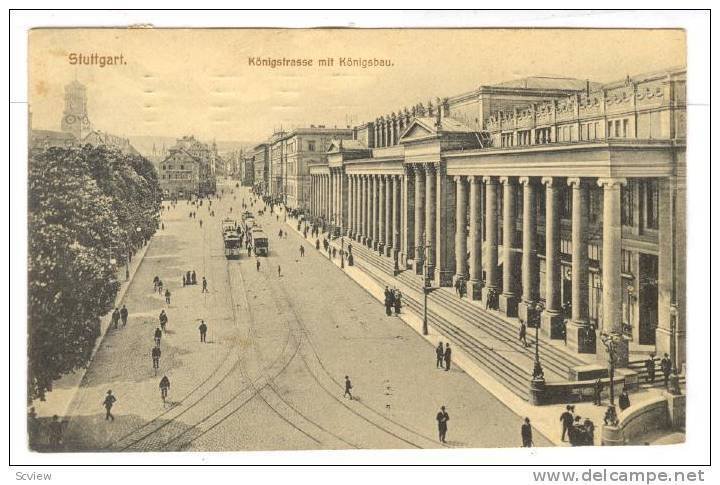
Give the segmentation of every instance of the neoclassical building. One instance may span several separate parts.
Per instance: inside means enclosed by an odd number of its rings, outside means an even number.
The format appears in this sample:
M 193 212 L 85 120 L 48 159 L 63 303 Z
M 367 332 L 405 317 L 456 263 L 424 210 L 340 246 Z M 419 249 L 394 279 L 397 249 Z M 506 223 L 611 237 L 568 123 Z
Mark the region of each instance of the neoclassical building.
M 670 352 L 674 346 L 679 365 L 685 363 L 686 70 L 678 68 L 626 78 L 606 85 L 576 79 L 532 78 L 491 86 L 384 115 L 354 129 L 353 140 L 334 140 L 324 162 L 311 165 L 311 215 L 340 224 L 344 234 L 399 262 L 398 267 L 431 277 L 434 285 L 451 286 L 458 277 L 467 282 L 468 296 L 481 301 L 494 294 L 499 308 L 507 317 L 527 320 L 529 310 L 541 304 L 541 330 L 553 339 L 566 338 L 571 351 L 605 358 L 600 333 L 625 335 L 618 352 L 619 365 L 627 365 L 629 353 Z

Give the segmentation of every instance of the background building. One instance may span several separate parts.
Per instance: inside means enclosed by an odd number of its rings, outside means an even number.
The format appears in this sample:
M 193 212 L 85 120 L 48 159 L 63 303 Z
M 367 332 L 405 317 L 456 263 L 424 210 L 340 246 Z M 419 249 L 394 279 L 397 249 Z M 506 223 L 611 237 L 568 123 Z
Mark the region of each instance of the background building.
M 197 140 L 192 136 L 185 136 L 178 139 L 176 144 L 168 150 L 169 154 L 160 164 L 159 177 L 160 186 L 165 197 L 176 198 L 185 198 L 192 195 L 199 196 L 215 193 L 216 187 L 215 169 L 218 157 L 215 146 L 210 146 Z

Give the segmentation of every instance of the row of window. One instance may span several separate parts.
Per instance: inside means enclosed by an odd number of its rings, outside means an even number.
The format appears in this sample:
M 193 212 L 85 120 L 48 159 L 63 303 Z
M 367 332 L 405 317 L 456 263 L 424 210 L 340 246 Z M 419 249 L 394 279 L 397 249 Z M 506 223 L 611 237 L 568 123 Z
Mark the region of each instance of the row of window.
M 533 144 L 545 144 L 555 142 L 591 141 L 606 138 L 632 138 L 630 119 L 626 118 L 608 120 L 606 135 L 602 133 L 601 121 L 584 122 L 579 125 L 579 133 L 576 124 L 558 125 L 555 129 L 555 140 L 552 139 L 552 131 L 551 127 L 536 128 L 532 138 L 532 130 L 519 130 L 515 132 L 500 133 L 501 147 L 526 146 Z

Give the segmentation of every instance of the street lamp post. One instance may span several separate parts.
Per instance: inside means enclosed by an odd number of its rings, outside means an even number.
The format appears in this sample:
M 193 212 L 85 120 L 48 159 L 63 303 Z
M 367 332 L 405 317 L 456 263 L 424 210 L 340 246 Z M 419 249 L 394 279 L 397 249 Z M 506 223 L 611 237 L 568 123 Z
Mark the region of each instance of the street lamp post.
M 431 249 L 431 245 L 427 244 L 424 246 L 417 246 L 421 251 L 421 257 L 423 257 L 423 274 L 424 278 L 423 291 L 424 296 L 423 315 L 422 335 L 429 335 L 427 314 L 428 302 L 428 295 L 433 291 L 439 288 L 435 287 L 432 287 L 429 272 L 429 267 L 427 255 Z M 424 232 L 423 234 L 423 240 L 425 239 Z
M 341 259 L 341 268 L 344 268 L 344 236 L 341 235 L 341 249 L 340 253 Z
M 533 380 L 537 381 L 544 380 L 544 372 L 540 361 L 539 346 L 539 337 L 540 321 L 539 323 L 540 313 L 539 304 L 536 302 L 532 302 L 529 306 L 532 316 L 535 329 L 535 354 L 533 370 Z
M 675 305 L 671 305 L 671 311 L 670 328 L 671 332 L 670 349 L 670 355 L 672 366 L 671 374 L 669 377 L 669 381 L 668 385 L 670 393 L 676 395 L 681 395 L 678 372 L 677 361 L 676 327 L 677 323 L 677 309 Z

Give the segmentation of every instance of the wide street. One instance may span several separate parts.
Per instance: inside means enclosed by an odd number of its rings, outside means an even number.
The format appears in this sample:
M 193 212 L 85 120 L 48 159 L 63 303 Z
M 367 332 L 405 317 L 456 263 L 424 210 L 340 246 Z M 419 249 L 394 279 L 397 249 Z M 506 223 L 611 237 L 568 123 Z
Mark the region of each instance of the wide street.
M 211 199 L 215 217 L 209 215 L 208 200 L 199 209 L 180 201 L 175 208 L 163 213 L 164 230 L 157 231 L 124 299 L 130 314 L 128 325 L 108 332 L 74 400 L 65 439 L 67 450 L 150 451 L 202 450 L 210 451 L 293 449 L 478 447 L 519 447 L 522 419 L 456 366 L 449 373 L 436 368 L 434 348 L 397 317 L 387 317 L 381 304 L 320 253 L 269 211 L 257 219 L 269 236 L 270 256 L 225 260 L 220 227 L 223 218 L 240 219 L 242 198 L 249 202 L 249 190 L 225 184 L 221 200 Z M 168 329 L 161 339 L 162 355 L 158 375 L 153 372 L 150 354 L 161 309 L 169 315 Z M 439 443 L 435 415 L 444 404 L 450 416 L 447 444 Z M 102 401 L 110 388 L 118 400 L 112 410 L 115 421 L 106 421 Z M 172 294 L 169 306 L 153 289 L 153 279 L 157 274 Z M 163 405 L 158 385 L 163 374 L 172 382 L 167 402 Z M 199 285 L 182 287 L 182 273 L 195 270 Z M 198 327 L 202 318 L 209 327 L 207 343 L 200 343 Z M 353 400 L 343 396 L 345 375 L 352 380 Z M 549 442 L 535 432 L 535 446 L 550 446 Z M 201 277 L 207 277 L 209 292 L 202 293 Z M 279 229 L 289 232 L 286 238 L 278 238 Z M 300 258 L 299 245 L 305 244 L 305 256 Z M 249 209 L 257 214 L 261 201 Z M 197 211 L 197 219 L 188 218 L 191 210 Z

